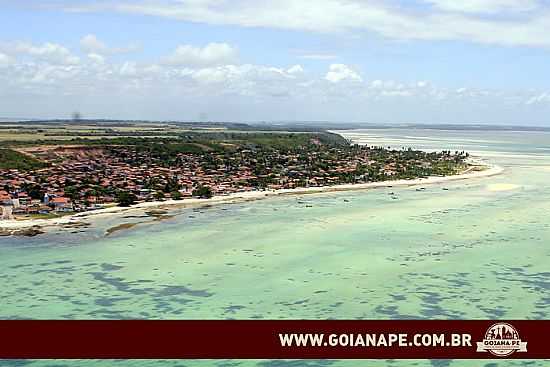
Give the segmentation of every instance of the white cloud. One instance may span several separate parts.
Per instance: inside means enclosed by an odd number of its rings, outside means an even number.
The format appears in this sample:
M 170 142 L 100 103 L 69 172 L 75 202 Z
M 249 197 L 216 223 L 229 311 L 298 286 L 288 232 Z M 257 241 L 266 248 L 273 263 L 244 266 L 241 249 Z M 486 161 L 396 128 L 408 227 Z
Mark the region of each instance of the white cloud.
M 124 47 L 110 47 L 103 42 L 98 39 L 96 35 L 92 34 L 89 34 L 81 38 L 80 45 L 83 51 L 89 54 L 102 55 L 116 54 L 132 52 L 138 50 L 139 46 L 135 43 L 129 45 Z
M 107 46 L 102 42 L 98 40 L 96 36 L 92 34 L 89 34 L 85 36 L 80 40 L 80 44 L 84 51 L 89 53 L 100 54 L 105 53 L 106 50 L 107 52 Z
M 178 46 L 172 55 L 165 59 L 167 63 L 175 65 L 184 65 L 192 67 L 199 66 L 213 66 L 236 63 L 237 59 L 237 50 L 226 43 L 210 43 L 202 48 L 189 45 L 182 45 Z
M 383 96 L 387 96 L 391 97 L 395 96 L 404 97 L 408 97 L 413 95 L 413 92 L 409 90 L 385 90 L 381 92 L 382 97 Z
M 370 83 L 370 87 L 376 89 L 386 89 L 384 90 L 403 89 L 403 85 L 392 80 L 385 80 L 387 81 L 379 80 L 375 80 Z
M 442 10 L 454 12 L 475 13 L 492 13 L 505 12 L 532 11 L 538 7 L 538 1 L 532 0 L 462 0 L 458 1 L 454 0 L 423 0 L 428 3 L 429 3 Z
M 297 74 L 301 74 L 297 65 L 285 69 L 261 65 L 244 64 L 242 65 L 228 65 L 195 69 L 185 69 L 179 74 L 185 78 L 189 78 L 200 85 L 203 94 L 212 95 L 236 95 L 262 98 L 262 96 L 279 98 L 282 97 L 289 97 L 302 88 Z
M 0 53 L 0 68 L 3 68 L 8 66 L 12 64 L 13 61 L 12 58 L 7 55 L 3 53 Z
M 80 59 L 72 54 L 68 49 L 61 45 L 49 42 L 39 46 L 24 42 L 20 42 L 11 47 L 14 53 L 28 55 L 53 64 L 74 65 L 79 63 Z
M 302 66 L 300 65 L 295 65 L 289 68 L 288 68 L 286 72 L 290 74 L 300 74 L 304 72 L 304 70 Z
M 412 2 L 400 2 L 399 7 L 394 1 L 360 0 L 316 0 L 314 6 L 310 2 L 295 0 L 265 1 L 235 0 L 163 0 L 151 1 L 139 0 L 131 2 L 72 3 L 64 6 L 67 11 L 103 11 L 108 10 L 134 14 L 143 14 L 180 20 L 218 25 L 236 25 L 246 27 L 261 27 L 319 32 L 371 31 L 388 38 L 404 40 L 456 40 L 513 46 L 550 46 L 550 8 L 541 2 L 523 0 L 471 0 L 461 1 L 427 0 L 436 6 L 418 7 Z M 506 12 L 507 17 L 499 17 L 492 14 L 507 9 L 515 10 Z
M 542 93 L 531 97 L 524 103 L 527 105 L 547 104 L 550 104 L 550 92 L 544 92 Z
M 126 76 L 136 76 L 138 72 L 137 70 L 137 66 L 135 62 L 126 62 L 120 67 L 119 71 L 121 75 Z
M 327 73 L 325 79 L 333 83 L 337 83 L 343 81 L 350 81 L 361 82 L 362 80 L 361 76 L 353 70 L 348 66 L 344 64 L 331 64 Z
M 192 78 L 200 82 L 205 83 L 220 83 L 224 82 L 230 78 L 233 70 L 226 68 L 209 68 L 205 69 L 202 69 L 195 72 L 191 72 Z
M 371 82 L 370 85 L 373 88 L 382 88 L 384 86 L 384 82 L 381 80 L 375 80 Z
M 429 81 L 419 81 L 406 84 L 391 80 L 381 80 L 377 79 L 368 83 L 369 95 L 377 97 L 410 97 L 414 96 L 416 97 L 432 99 L 437 95 L 439 99 L 448 94 L 443 90 L 434 86 Z
M 86 56 L 93 62 L 97 64 L 103 64 L 105 63 L 105 59 L 102 55 L 94 53 L 90 53 Z
M 418 81 L 416 84 L 417 87 L 420 88 L 424 88 L 429 86 L 429 82 L 425 81 Z

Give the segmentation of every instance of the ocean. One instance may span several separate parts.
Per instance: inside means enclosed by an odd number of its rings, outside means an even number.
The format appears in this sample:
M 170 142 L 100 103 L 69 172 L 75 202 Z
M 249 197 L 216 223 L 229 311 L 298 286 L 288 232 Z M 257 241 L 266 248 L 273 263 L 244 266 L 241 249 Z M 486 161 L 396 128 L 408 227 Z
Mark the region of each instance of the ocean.
M 550 315 L 550 132 L 399 129 L 385 129 L 341 131 L 344 136 L 362 144 L 430 150 L 465 150 L 487 162 L 503 166 L 504 172 L 497 176 L 412 187 L 390 187 L 360 191 L 277 197 L 256 201 L 189 209 L 172 209 L 158 218 L 143 214 L 93 219 L 89 227 L 59 230 L 31 238 L 0 237 L 0 319 L 420 319 L 548 319 Z M 234 361 L 216 361 L 14 361 L 0 361 L 0 366 L 105 366 L 115 364 L 130 366 L 413 366 L 544 366 L 546 361 Z M 136 223 L 135 227 L 106 235 L 106 229 L 125 223 Z

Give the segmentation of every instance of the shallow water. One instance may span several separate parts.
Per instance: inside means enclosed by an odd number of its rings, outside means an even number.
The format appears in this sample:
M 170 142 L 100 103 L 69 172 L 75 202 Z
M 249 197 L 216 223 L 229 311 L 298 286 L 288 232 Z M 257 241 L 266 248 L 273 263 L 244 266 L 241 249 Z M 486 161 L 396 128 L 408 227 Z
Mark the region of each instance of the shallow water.
M 90 228 L 56 232 L 33 238 L 0 238 L 1 318 L 72 318 L 255 319 L 291 318 L 322 319 L 401 319 L 406 318 L 467 319 L 548 319 L 550 307 L 550 133 L 481 132 L 390 129 L 348 132 L 350 137 L 369 144 L 470 151 L 506 168 L 500 176 L 435 185 L 284 197 L 198 209 L 172 210 L 175 217 L 152 223 L 149 217 L 97 219 Z M 378 366 L 494 366 L 546 365 L 540 361 L 360 361 L 124 361 L 121 365 L 216 365 L 303 366 L 349 365 Z M 141 223 L 132 229 L 105 236 L 105 229 L 128 221 Z M 36 366 L 71 365 L 75 362 L 21 361 Z M 118 362 L 78 361 L 78 365 L 110 365 Z

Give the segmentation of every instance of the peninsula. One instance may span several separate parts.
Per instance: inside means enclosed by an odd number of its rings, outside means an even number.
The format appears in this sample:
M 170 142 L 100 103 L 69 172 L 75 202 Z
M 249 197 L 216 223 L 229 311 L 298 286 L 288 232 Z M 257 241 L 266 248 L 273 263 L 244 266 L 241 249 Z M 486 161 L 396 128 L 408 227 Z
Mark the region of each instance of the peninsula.
M 66 125 L 57 121 L 31 131 L 42 131 L 40 138 L 6 140 L 0 150 L 0 207 L 2 220 L 51 219 L 77 213 L 86 213 L 107 208 L 133 206 L 140 203 L 185 202 L 214 197 L 231 197 L 245 193 L 265 193 L 279 190 L 305 192 L 334 187 L 342 189 L 367 184 L 459 175 L 472 170 L 466 152 L 443 151 L 430 153 L 411 149 L 392 149 L 370 145 L 357 145 L 336 134 L 325 131 L 282 131 L 219 127 L 191 129 L 171 126 L 156 130 L 147 129 L 140 123 L 127 123 L 123 126 L 96 122 L 94 130 L 88 126 L 95 123 Z M 12 138 L 22 133 L 30 134 L 28 130 L 11 127 Z

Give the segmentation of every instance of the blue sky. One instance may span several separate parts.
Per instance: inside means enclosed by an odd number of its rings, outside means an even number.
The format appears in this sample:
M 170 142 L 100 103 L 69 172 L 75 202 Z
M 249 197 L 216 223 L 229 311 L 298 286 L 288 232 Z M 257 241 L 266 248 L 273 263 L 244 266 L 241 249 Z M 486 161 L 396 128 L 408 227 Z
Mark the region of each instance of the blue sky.
M 17 2 L 0 0 L 0 25 L 0 117 L 67 117 L 76 109 L 86 117 L 194 120 L 204 115 L 211 120 L 250 121 L 290 120 L 441 123 L 490 123 L 550 126 L 550 4 L 542 0 L 401 0 L 318 0 L 314 2 L 291 0 L 152 0 L 118 1 L 54 0 Z

